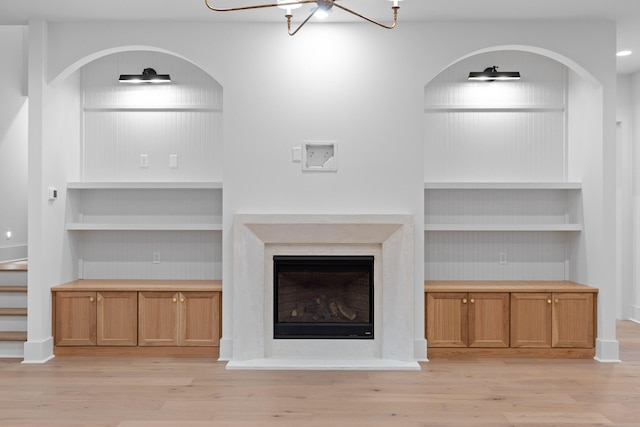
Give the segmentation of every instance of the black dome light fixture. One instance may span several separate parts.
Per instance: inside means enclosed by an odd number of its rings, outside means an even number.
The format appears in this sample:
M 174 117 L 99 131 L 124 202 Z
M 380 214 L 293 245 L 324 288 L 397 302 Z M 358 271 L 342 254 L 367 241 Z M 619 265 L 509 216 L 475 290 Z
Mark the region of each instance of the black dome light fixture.
M 119 78 L 119 82 L 124 83 L 170 83 L 171 79 L 169 74 L 159 74 L 152 68 L 145 68 L 141 74 L 122 74 Z
M 211 10 L 217 12 L 227 12 L 278 7 L 286 10 L 286 15 L 288 32 L 291 37 L 296 34 L 314 15 L 329 12 L 334 6 L 371 23 L 387 29 L 392 29 L 396 27 L 400 0 L 388 0 L 393 2 L 392 8 L 393 14 L 393 20 L 392 24 L 387 25 L 367 17 L 346 7 L 341 5 L 339 2 L 344 0 L 275 0 L 271 3 L 237 7 L 226 8 L 214 7 L 210 4 L 210 0 L 205 0 L 206 6 Z M 310 13 L 300 24 L 295 30 L 291 31 L 291 21 L 293 17 L 292 10 L 300 8 L 302 4 L 312 3 L 315 4 Z
M 497 71 L 498 66 L 493 66 L 486 68 L 481 72 L 470 72 L 467 80 L 486 81 L 499 81 L 520 80 L 520 73 L 517 71 Z

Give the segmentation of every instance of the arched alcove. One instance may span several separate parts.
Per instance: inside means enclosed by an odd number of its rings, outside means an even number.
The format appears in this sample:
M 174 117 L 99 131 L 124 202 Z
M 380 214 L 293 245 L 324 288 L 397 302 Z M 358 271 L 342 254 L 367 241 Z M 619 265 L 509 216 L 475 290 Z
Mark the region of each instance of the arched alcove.
M 81 88 L 83 119 L 82 179 L 89 181 L 115 180 L 122 181 L 222 181 L 222 86 L 200 68 L 176 56 L 154 51 L 126 51 L 103 56 L 84 65 L 81 69 Z M 124 84 L 117 81 L 120 74 L 140 74 L 145 68 L 153 68 L 160 74 L 169 74 L 173 80 L 168 84 Z M 143 168 L 140 164 L 140 155 L 145 155 L 149 163 Z M 177 165 L 169 166 L 169 156 L 177 156 Z
M 606 284 L 616 282 L 604 261 L 611 249 L 598 244 L 605 237 L 605 179 L 603 155 L 604 102 L 602 85 L 588 71 L 561 55 L 541 49 L 523 46 L 503 46 L 474 52 L 450 64 L 425 86 L 424 140 L 425 154 L 425 280 L 497 280 L 572 281 L 600 288 L 607 300 L 616 292 Z M 497 65 L 500 71 L 520 71 L 522 78 L 517 81 L 470 82 L 466 79 L 470 71 L 479 71 Z M 598 336 L 607 338 L 615 320 L 606 308 L 599 309 Z M 599 349 L 595 357 L 602 357 Z
M 574 71 L 551 57 L 521 50 L 493 50 L 467 56 L 446 68 L 425 87 L 424 143 L 425 147 L 425 182 L 488 183 L 528 183 L 543 188 L 548 183 L 575 182 L 586 186 L 601 174 L 602 167 L 594 158 L 602 141 L 602 119 L 597 117 L 598 104 L 602 108 L 600 92 L 591 81 L 580 77 L 584 70 Z M 448 270 L 451 264 L 444 260 L 436 261 L 443 254 L 427 244 L 425 257 L 439 266 L 440 273 L 435 273 L 427 261 L 425 278 L 438 278 L 517 279 L 586 279 L 588 272 L 584 262 L 586 249 L 579 244 L 584 240 L 578 236 L 569 247 L 565 243 L 566 235 L 547 231 L 535 234 L 528 232 L 470 233 L 432 233 L 430 242 L 443 238 L 442 244 L 461 257 L 465 251 L 454 250 L 453 240 L 485 241 L 482 246 L 461 244 L 468 249 L 463 269 Z M 539 190 L 526 192 L 514 191 L 508 193 L 509 202 L 496 200 L 500 196 L 496 190 L 483 193 L 469 190 L 458 203 L 459 215 L 446 219 L 446 212 L 439 212 L 428 203 L 435 197 L 454 197 L 444 191 L 433 191 L 425 203 L 425 215 L 439 221 L 508 221 L 569 222 L 577 227 L 585 220 L 582 209 L 576 210 L 573 198 L 591 202 L 576 191 Z M 467 80 L 468 72 L 479 71 L 491 66 L 498 66 L 501 71 L 520 71 L 522 80 L 503 82 L 472 82 Z M 528 247 L 537 247 L 538 255 L 531 259 L 531 252 L 522 252 L 517 241 L 529 241 Z M 505 254 L 513 260 L 500 264 L 500 254 Z M 578 253 L 567 257 L 577 247 Z

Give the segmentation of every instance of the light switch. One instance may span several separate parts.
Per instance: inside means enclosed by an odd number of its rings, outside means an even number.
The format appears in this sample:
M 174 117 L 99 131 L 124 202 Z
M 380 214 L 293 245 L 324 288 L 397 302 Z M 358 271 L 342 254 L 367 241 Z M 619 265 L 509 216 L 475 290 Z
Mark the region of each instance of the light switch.
M 176 154 L 171 154 L 169 157 L 169 167 L 172 168 L 178 168 L 178 155 Z
M 143 168 L 147 168 L 149 165 L 149 155 L 147 154 L 140 154 L 140 167 Z
M 295 162 L 301 162 L 302 158 L 302 151 L 301 147 L 293 147 L 292 150 L 292 161 Z

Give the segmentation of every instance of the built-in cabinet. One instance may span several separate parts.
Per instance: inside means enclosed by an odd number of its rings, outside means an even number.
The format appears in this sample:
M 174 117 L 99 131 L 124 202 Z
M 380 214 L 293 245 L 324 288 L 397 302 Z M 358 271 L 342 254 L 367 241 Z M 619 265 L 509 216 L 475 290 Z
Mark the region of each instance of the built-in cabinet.
M 140 346 L 218 346 L 220 337 L 220 309 L 221 305 L 220 292 L 195 292 L 139 292 L 138 317 L 138 333 Z
M 595 332 L 593 327 L 595 310 L 594 301 L 594 293 L 588 292 L 512 292 L 511 297 L 511 346 L 522 348 L 593 348 Z
M 425 281 L 425 301 L 426 317 L 425 328 L 430 356 L 506 356 L 521 355 L 531 357 L 593 357 L 595 344 L 597 289 L 567 281 Z
M 568 130 L 569 108 L 569 76 L 567 68 L 554 60 L 526 52 L 496 51 L 465 58 L 441 73 L 425 87 L 424 120 L 425 137 L 424 234 L 425 326 L 429 355 L 466 355 L 593 356 L 597 290 L 569 281 L 584 276 L 584 215 L 582 182 L 570 182 L 571 177 L 582 175 L 579 159 L 571 159 Z M 517 69 L 523 78 L 510 82 L 471 82 L 466 79 L 470 70 L 483 69 L 491 64 L 498 64 L 501 70 Z
M 216 354 L 221 334 L 221 283 L 217 281 L 129 280 L 79 280 L 52 288 L 53 298 L 53 331 L 56 354 L 114 354 L 114 349 L 119 348 L 116 354 Z M 150 347 L 163 347 L 154 352 L 144 350 Z
M 509 293 L 473 292 L 430 292 L 425 294 L 426 316 L 426 324 L 429 347 L 452 347 L 456 348 L 477 347 L 509 347 Z
M 55 333 L 54 331 L 55 345 L 66 346 L 137 346 L 137 292 L 83 291 L 62 291 L 56 293 L 55 312 Z
M 133 51 L 104 56 L 85 65 L 81 73 L 82 140 L 78 152 L 80 159 L 75 181 L 68 182 L 64 193 L 67 240 L 73 259 L 72 273 L 78 280 L 53 288 L 53 334 L 56 354 L 144 354 L 167 355 L 216 353 L 221 331 L 222 224 L 222 87 L 203 70 L 177 57 L 157 52 Z M 158 73 L 171 73 L 172 84 L 142 85 L 123 85 L 116 80 L 117 75 L 138 73 L 151 64 Z

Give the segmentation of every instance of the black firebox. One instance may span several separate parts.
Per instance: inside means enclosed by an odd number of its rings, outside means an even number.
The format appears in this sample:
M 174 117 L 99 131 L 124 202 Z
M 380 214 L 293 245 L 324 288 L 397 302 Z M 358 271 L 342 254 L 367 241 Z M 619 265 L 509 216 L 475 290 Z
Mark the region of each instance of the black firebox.
M 374 339 L 374 256 L 274 256 L 274 339 Z

